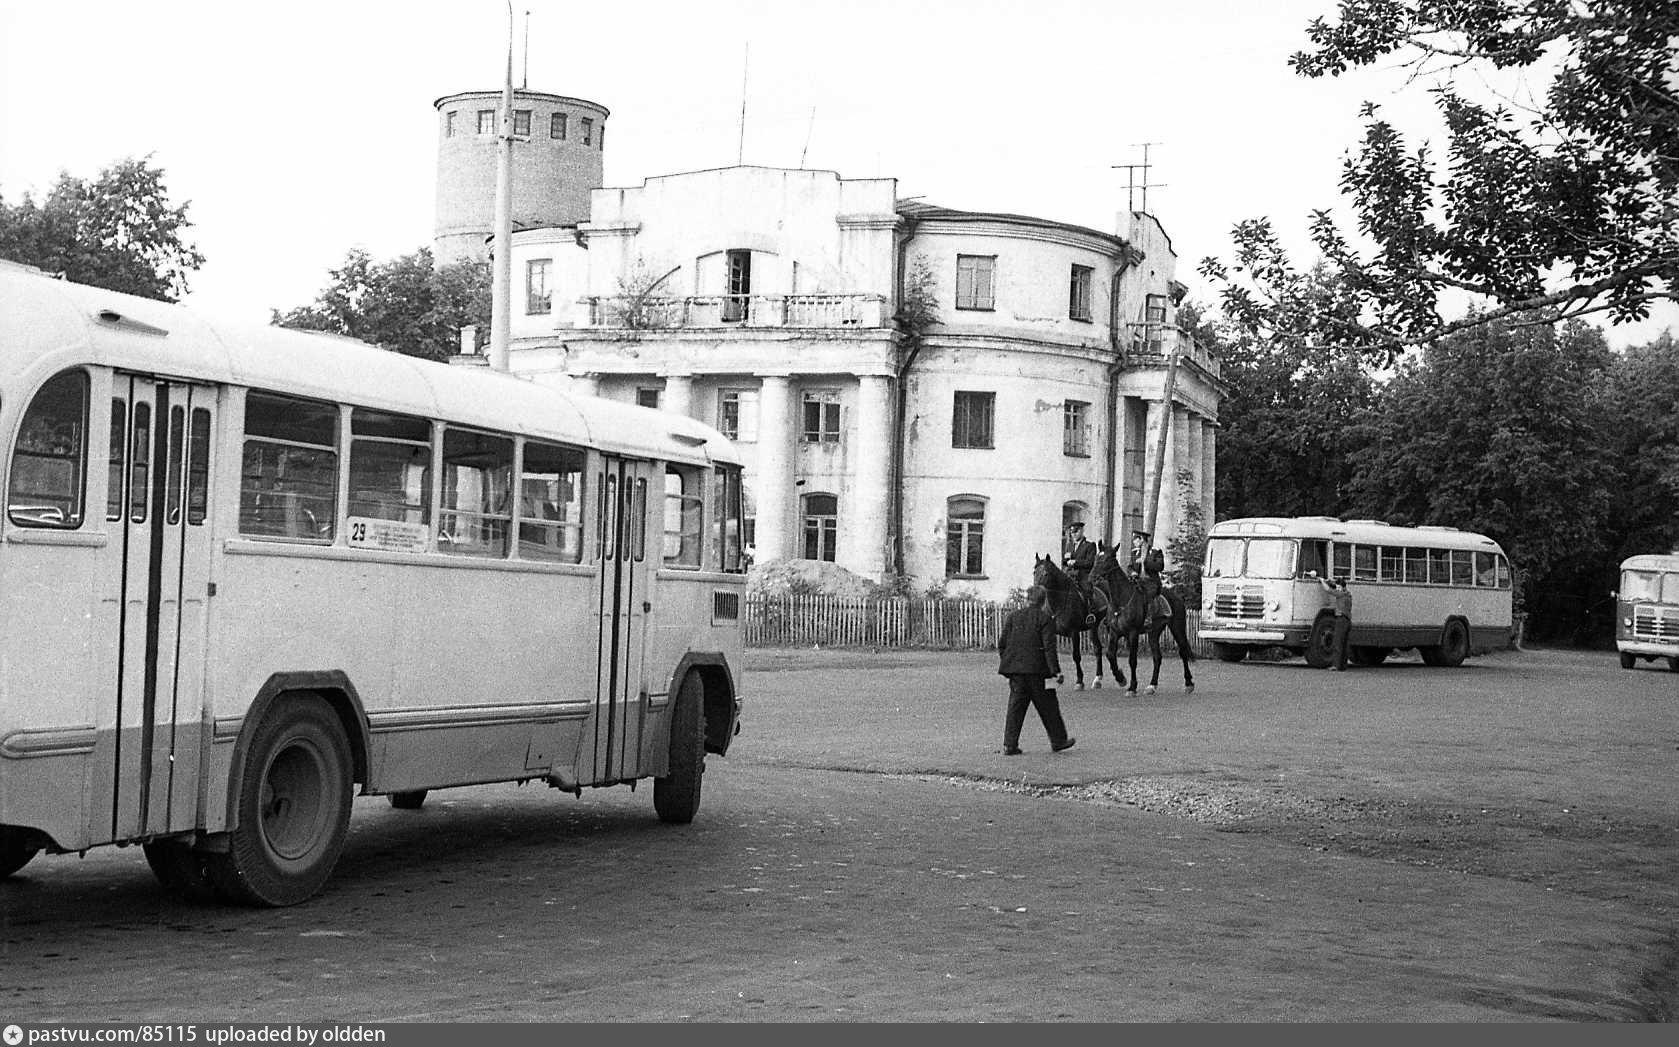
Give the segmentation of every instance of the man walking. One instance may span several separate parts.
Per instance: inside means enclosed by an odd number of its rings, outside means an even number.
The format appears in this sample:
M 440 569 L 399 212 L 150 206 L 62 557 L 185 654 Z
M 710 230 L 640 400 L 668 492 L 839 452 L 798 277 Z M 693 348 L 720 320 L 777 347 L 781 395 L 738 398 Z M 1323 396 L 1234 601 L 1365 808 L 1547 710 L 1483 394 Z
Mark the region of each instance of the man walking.
M 1033 585 L 1026 592 L 1027 605 L 1010 613 L 1001 626 L 998 645 L 1000 656 L 999 674 L 1007 677 L 1010 689 L 1004 732 L 1004 755 L 1020 755 L 1019 738 L 1028 706 L 1035 707 L 1056 753 L 1072 747 L 1076 740 L 1068 735 L 1055 690 L 1045 688 L 1045 679 L 1053 675 L 1059 684 L 1063 679 L 1059 665 L 1054 617 L 1047 612 L 1048 593 L 1042 586 Z

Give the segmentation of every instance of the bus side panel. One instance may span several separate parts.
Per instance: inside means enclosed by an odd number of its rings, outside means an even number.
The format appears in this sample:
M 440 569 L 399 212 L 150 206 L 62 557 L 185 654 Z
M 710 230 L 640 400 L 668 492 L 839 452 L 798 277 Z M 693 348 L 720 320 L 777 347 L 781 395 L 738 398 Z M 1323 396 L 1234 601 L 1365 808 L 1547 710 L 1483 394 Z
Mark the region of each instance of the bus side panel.
M 112 682 L 101 673 L 114 617 L 100 599 L 100 551 L 95 548 L 45 543 L 70 535 L 19 534 L 20 528 L 7 524 L 7 539 L 0 558 L 0 626 L 8 637 L 29 637 L 29 642 L 10 643 L 0 664 L 0 824 L 37 828 L 65 849 L 74 850 L 111 840 L 110 807 L 88 804 L 93 764 L 110 768 L 117 739 L 113 708 L 99 706 L 96 697 L 110 693 Z
M 687 655 L 722 658 L 731 678 L 738 681 L 743 660 L 743 643 L 738 614 L 744 603 L 744 586 L 739 576 L 728 576 L 721 582 L 717 574 L 686 574 L 664 570 L 657 580 L 660 614 L 650 634 L 649 685 L 656 688 L 651 701 L 653 721 L 643 754 L 645 774 L 658 777 L 668 771 L 670 722 L 673 711 L 670 701 L 682 680 L 670 678 L 666 667 L 678 667 Z M 718 591 L 733 592 L 736 618 L 719 620 L 714 616 Z M 733 732 L 733 724 L 728 724 L 723 733 Z

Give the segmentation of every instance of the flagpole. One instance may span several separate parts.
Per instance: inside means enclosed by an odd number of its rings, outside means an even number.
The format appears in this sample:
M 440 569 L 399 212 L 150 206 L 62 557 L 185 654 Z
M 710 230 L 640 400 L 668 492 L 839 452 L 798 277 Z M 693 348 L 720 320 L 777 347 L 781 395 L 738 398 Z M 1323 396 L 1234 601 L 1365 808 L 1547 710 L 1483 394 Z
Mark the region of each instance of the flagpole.
M 513 81 L 514 19 L 512 3 L 508 0 L 509 26 L 505 81 L 500 112 L 497 157 L 497 181 L 495 201 L 495 225 L 492 242 L 492 311 L 488 363 L 492 370 L 509 371 L 510 331 L 511 239 L 512 123 Z

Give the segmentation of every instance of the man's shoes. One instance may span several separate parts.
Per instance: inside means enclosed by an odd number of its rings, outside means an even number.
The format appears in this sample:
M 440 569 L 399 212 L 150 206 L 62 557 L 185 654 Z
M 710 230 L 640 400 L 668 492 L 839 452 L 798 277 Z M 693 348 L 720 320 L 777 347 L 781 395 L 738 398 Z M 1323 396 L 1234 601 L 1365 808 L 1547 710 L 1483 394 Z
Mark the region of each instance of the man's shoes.
M 1063 751 L 1072 747 L 1076 743 L 1076 738 L 1069 736 L 1064 742 L 1052 745 L 1052 751 L 1057 752 Z
M 1022 750 L 1018 748 L 1005 748 L 1002 753 L 1006 756 L 1013 756 L 1022 754 Z

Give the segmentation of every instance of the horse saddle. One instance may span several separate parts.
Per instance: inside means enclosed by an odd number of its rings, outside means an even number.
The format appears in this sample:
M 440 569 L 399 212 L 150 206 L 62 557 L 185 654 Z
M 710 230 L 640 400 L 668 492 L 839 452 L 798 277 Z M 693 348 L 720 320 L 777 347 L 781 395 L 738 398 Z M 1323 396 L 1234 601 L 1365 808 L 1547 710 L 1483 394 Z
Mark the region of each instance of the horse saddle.
M 1164 595 L 1157 595 L 1149 603 L 1149 616 L 1154 619 L 1170 619 L 1172 612 L 1170 604 Z

